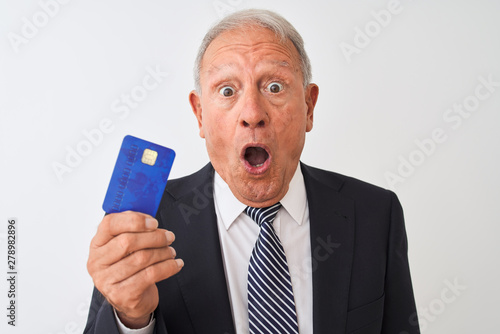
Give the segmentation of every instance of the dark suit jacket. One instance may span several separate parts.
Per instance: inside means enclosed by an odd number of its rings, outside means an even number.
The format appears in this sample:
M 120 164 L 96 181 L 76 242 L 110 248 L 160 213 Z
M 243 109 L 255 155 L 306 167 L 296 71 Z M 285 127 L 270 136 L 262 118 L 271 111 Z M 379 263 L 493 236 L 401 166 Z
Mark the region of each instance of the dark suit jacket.
M 314 168 L 301 164 L 305 182 L 310 214 L 310 226 L 313 280 L 313 321 L 314 333 L 389 334 L 409 334 L 419 333 L 418 323 L 407 257 L 407 240 L 401 206 L 395 194 L 352 178 Z M 184 260 L 185 266 L 178 274 L 157 284 L 160 296 L 159 306 L 155 312 L 156 322 L 155 333 L 183 334 L 198 333 L 235 333 L 224 271 L 213 199 L 213 167 L 209 164 L 195 174 L 176 180 L 169 181 L 161 202 L 157 217 L 160 227 L 173 231 L 177 237 L 173 245 L 179 257 Z M 95 288 L 85 333 L 109 333 L 118 334 L 111 306 Z

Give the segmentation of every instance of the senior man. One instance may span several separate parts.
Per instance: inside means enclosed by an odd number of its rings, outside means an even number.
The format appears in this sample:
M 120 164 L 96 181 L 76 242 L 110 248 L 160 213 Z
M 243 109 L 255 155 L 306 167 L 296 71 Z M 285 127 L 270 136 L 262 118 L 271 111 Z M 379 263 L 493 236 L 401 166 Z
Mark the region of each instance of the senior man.
M 307 133 L 313 127 L 313 113 L 320 89 L 311 82 L 311 70 L 301 37 L 287 21 L 275 13 L 263 10 L 244 10 L 224 18 L 207 33 L 200 48 L 195 67 L 196 90 L 190 93 L 189 99 L 211 162 L 195 174 L 168 182 L 156 218 L 135 212 L 110 214 L 103 219 L 91 243 L 88 266 L 95 288 L 85 333 L 359 333 L 419 333 L 408 263 L 406 235 L 401 207 L 394 193 L 348 177 L 310 167 L 299 161 Z

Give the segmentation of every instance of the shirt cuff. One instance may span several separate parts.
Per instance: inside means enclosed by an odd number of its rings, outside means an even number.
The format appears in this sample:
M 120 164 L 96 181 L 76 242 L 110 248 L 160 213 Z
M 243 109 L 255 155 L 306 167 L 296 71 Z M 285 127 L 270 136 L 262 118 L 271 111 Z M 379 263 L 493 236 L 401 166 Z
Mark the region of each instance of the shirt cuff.
M 155 320 L 155 319 L 152 313 L 151 318 L 149 323 L 146 327 L 139 329 L 131 329 L 127 327 L 122 323 L 117 314 L 115 309 L 113 308 L 114 313 L 119 333 L 122 334 L 152 334 L 154 330 Z

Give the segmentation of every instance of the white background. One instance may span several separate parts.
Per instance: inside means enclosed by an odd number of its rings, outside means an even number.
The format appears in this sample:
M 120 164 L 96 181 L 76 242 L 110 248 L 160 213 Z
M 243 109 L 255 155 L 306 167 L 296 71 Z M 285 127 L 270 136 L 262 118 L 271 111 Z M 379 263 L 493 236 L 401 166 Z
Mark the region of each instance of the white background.
M 7 281 L 0 279 L 0 332 L 5 333 L 82 333 L 93 284 L 86 270 L 89 243 L 103 214 L 101 206 L 121 141 L 127 133 L 173 148 L 178 154 L 170 177 L 179 177 L 197 170 L 209 161 L 186 97 L 193 87 L 192 68 L 197 48 L 208 27 L 228 10 L 252 7 L 276 10 L 293 23 L 304 38 L 312 63 L 314 81 L 321 87 L 314 128 L 308 136 L 302 160 L 311 165 L 343 173 L 390 189 L 386 174 L 404 172 L 394 187 L 404 207 L 409 241 L 409 253 L 417 305 L 423 316 L 420 323 L 424 333 L 492 333 L 497 331 L 500 271 L 498 261 L 500 178 L 499 130 L 500 122 L 500 1 L 467 1 L 401 1 L 385 28 L 376 23 L 373 13 L 387 8 L 389 1 L 286 1 L 282 0 L 112 1 L 70 1 L 51 8 L 52 16 L 45 15 L 41 4 L 54 1 L 0 0 L 0 220 L 1 278 L 6 276 L 7 218 L 18 217 L 18 327 L 7 326 Z M 112 104 L 141 85 L 149 67 L 169 74 L 126 117 L 113 111 Z M 342 43 L 355 46 L 356 29 L 371 29 L 370 43 L 347 58 L 341 50 Z M 58 179 L 53 165 L 67 165 L 68 149 L 88 149 L 85 156 Z M 89 148 L 83 132 L 98 128 L 102 119 L 109 119 L 113 129 Z M 470 117 L 446 121 L 447 110 L 468 101 Z M 438 127 L 446 140 L 420 153 L 416 141 L 427 141 Z M 478 88 L 488 98 L 474 99 L 476 88 L 481 85 L 480 77 L 498 82 L 491 92 Z M 403 168 L 400 163 L 411 158 L 416 166 Z M 26 28 L 27 21 L 39 25 L 35 32 Z M 460 285 L 459 291 L 445 290 L 453 283 Z

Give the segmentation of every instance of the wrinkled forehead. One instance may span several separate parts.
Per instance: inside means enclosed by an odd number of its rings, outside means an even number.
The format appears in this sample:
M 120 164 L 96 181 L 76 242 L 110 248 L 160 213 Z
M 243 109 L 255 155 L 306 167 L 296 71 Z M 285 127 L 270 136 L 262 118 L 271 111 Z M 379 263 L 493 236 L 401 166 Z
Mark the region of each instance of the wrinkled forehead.
M 222 65 L 226 62 L 231 64 L 238 56 L 245 55 L 250 56 L 254 54 L 267 55 L 272 55 L 276 58 L 272 62 L 279 66 L 288 66 L 296 70 L 300 70 L 300 57 L 298 51 L 290 40 L 281 38 L 270 29 L 253 25 L 248 25 L 225 31 L 217 36 L 209 45 L 202 59 L 201 68 L 202 72 L 210 71 L 214 64 Z

